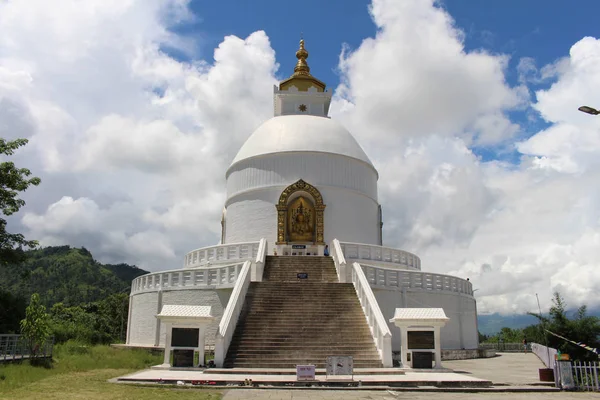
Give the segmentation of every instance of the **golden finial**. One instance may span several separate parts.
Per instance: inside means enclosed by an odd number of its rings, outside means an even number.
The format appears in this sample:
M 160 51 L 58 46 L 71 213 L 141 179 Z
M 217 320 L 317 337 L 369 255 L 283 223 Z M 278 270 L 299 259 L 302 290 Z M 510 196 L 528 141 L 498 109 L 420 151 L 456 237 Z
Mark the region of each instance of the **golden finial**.
M 300 45 L 299 49 L 296 53 L 296 57 L 299 58 L 295 67 L 293 76 L 297 76 L 301 75 L 310 76 L 310 69 L 306 61 L 309 55 L 305 48 L 304 39 L 300 39 Z
M 310 74 L 310 69 L 306 61 L 309 55 L 308 51 L 305 48 L 305 44 L 302 33 L 301 35 L 301 39 L 299 43 L 299 48 L 296 53 L 296 56 L 298 60 L 294 68 L 294 73 L 288 78 L 280 82 L 279 90 L 291 90 L 293 86 L 297 91 L 305 92 L 314 89 L 318 92 L 324 92 L 326 87 L 325 83 L 322 82 Z

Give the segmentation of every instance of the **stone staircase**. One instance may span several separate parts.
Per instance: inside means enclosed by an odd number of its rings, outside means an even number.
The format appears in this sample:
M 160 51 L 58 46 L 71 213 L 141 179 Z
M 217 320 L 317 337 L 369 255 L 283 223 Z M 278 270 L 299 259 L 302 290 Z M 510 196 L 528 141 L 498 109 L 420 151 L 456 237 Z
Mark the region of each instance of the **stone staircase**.
M 294 368 L 298 364 L 311 364 L 324 369 L 327 356 L 353 356 L 355 368 L 381 368 L 382 364 L 353 285 L 339 283 L 331 257 L 304 256 L 267 256 L 262 282 L 251 282 L 242 311 L 224 364 L 224 368 Z M 297 273 L 308 273 L 308 279 L 297 279 Z

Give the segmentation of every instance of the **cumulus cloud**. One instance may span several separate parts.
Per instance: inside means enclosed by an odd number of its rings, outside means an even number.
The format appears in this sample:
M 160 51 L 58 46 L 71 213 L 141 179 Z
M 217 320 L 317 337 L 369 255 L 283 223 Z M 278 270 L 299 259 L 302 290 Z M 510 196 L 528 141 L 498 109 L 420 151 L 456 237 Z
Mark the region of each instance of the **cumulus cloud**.
M 345 49 L 339 60 L 343 83 L 336 90 L 334 112 L 359 139 L 380 171 L 380 196 L 384 212 L 384 241 L 389 245 L 402 247 L 421 255 L 425 269 L 469 277 L 477 289 L 480 310 L 484 312 L 522 312 L 535 309 L 535 293 L 539 293 L 543 304 L 547 307 L 553 290 L 560 290 L 572 307 L 586 302 L 589 306 L 600 306 L 597 274 L 590 274 L 600 263 L 600 254 L 593 249 L 599 231 L 598 164 L 600 152 L 598 131 L 600 120 L 576 112 L 583 98 L 592 105 L 600 103 L 594 84 L 598 78 L 600 52 L 596 39 L 586 38 L 572 46 L 569 59 L 562 59 L 538 69 L 533 58 L 522 58 L 518 64 L 519 84 L 513 88 L 505 82 L 508 57 L 483 51 L 466 51 L 463 45 L 463 34 L 445 10 L 431 1 L 395 1 L 374 0 L 370 11 L 379 31 L 374 38 L 365 39 L 357 49 Z M 524 111 L 531 106 L 550 126 L 524 140 L 517 141 L 523 134 L 520 126 L 508 117 L 509 111 Z M 520 164 L 480 159 L 472 151 L 478 147 L 520 152 Z M 531 103 L 529 83 L 541 84 L 553 81 L 552 85 L 535 93 L 536 101 Z
M 560 290 L 571 305 L 599 306 L 600 228 L 599 119 L 575 111 L 581 102 L 598 106 L 600 95 L 594 89 L 600 81 L 600 42 L 587 37 L 572 46 L 569 57 L 538 68 L 534 59 L 521 58 L 516 71 L 520 78 L 515 87 L 505 80 L 509 57 L 484 50 L 469 51 L 464 48 L 463 33 L 448 13 L 433 0 L 374 0 L 370 12 L 378 33 L 355 49 L 344 48 L 339 58 L 340 85 L 336 88 L 331 113 L 352 131 L 380 172 L 379 194 L 384 211 L 384 243 L 420 254 L 424 269 L 472 279 L 481 312 L 521 312 L 535 309 L 535 292 L 547 307 L 553 290 Z M 212 54 L 196 54 L 194 41 L 174 34 L 171 27 L 192 17 L 184 0 L 88 1 L 63 0 L 60 4 L 32 0 L 26 5 L 19 2 L 0 2 L 0 136 L 30 138 L 31 144 L 18 155 L 18 162 L 40 172 L 45 184 L 26 193 L 28 205 L 20 220 L 10 220 L 46 245 L 67 244 L 87 247 L 104 262 L 131 262 L 151 270 L 178 267 L 186 251 L 219 241 L 219 216 L 224 202 L 224 170 L 251 130 L 272 115 L 272 87 L 278 67 L 266 33 L 257 31 L 245 38 L 226 36 Z M 548 126 L 526 139 L 518 123 L 509 119 L 512 111 L 535 112 Z M 515 164 L 475 156 L 474 149 L 517 152 L 521 159 Z M 192 61 L 177 60 L 165 50 L 175 48 Z M 534 93 L 527 85 L 534 83 L 543 88 Z
M 494 144 L 509 138 L 516 131 L 502 113 L 524 102 L 523 92 L 506 85 L 504 74 L 508 59 L 505 55 L 492 55 L 482 50 L 466 52 L 463 43 L 463 32 L 457 28 L 449 14 L 429 1 L 410 0 L 406 1 L 374 0 L 371 7 L 372 18 L 378 29 L 377 37 L 364 40 L 358 49 L 347 49 L 340 55 L 340 70 L 344 82 L 336 89 L 337 101 L 333 108 L 348 110 L 348 103 L 352 106 L 346 117 L 358 138 L 372 153 L 396 146 L 404 139 L 433 133 L 446 136 L 460 136 L 487 144 Z M 500 126 L 507 127 L 498 133 Z
M 24 195 L 29 205 L 19 223 L 44 245 L 65 244 L 84 245 L 103 261 L 135 263 L 151 270 L 178 267 L 185 252 L 197 247 L 217 243 L 219 236 L 219 215 L 224 199 L 224 171 L 245 137 L 270 114 L 272 109 L 270 87 L 276 82 L 274 75 L 277 67 L 273 50 L 264 32 L 256 32 L 245 38 L 226 36 L 214 52 L 196 61 L 184 61 L 173 58 L 165 49 L 176 49 L 192 60 L 196 59 L 193 42 L 172 33 L 171 27 L 192 17 L 185 1 L 79 1 L 63 0 L 60 6 L 42 1 L 0 3 L 0 97 L 1 113 L 0 134 L 4 137 L 29 137 L 31 142 L 17 157 L 17 161 L 35 171 L 45 181 L 38 191 L 30 190 Z

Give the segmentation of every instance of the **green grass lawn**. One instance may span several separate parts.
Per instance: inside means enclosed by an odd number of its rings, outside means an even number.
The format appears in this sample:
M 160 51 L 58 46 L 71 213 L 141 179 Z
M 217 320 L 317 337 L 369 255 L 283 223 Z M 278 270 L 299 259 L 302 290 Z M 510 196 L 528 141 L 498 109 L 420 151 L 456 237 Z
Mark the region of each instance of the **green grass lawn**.
M 158 399 L 175 397 L 179 399 L 221 399 L 221 394 L 218 390 L 188 389 L 181 389 L 169 387 L 142 386 L 108 383 L 106 380 L 160 363 L 163 357 L 152 355 L 143 350 L 115 349 L 105 346 L 94 346 L 88 347 L 71 344 L 55 346 L 54 361 L 51 368 L 35 367 L 28 363 L 0 365 L 0 399 L 103 399 Z

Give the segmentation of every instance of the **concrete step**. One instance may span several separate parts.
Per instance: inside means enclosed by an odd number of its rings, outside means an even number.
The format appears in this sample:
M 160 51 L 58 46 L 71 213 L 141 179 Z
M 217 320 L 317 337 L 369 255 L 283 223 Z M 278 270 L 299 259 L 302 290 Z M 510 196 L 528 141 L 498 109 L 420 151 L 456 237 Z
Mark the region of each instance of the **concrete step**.
M 284 351 L 262 351 L 258 350 L 246 351 L 237 351 L 235 360 L 254 358 L 259 358 L 280 359 L 281 357 L 290 358 L 303 358 L 306 354 L 306 350 L 296 350 L 288 349 Z M 378 354 L 371 352 L 350 351 L 344 350 L 339 351 L 325 350 L 319 351 L 311 350 L 311 358 L 326 359 L 326 357 L 337 354 L 343 354 L 358 358 L 359 359 L 368 359 L 370 360 Z
M 297 360 L 289 362 L 270 362 L 253 360 L 251 361 L 246 361 L 226 362 L 224 366 L 226 368 L 295 368 L 296 365 L 315 365 L 316 368 L 326 368 L 326 361 L 302 360 Z M 382 363 L 372 362 L 354 362 L 354 368 L 382 368 Z
M 218 368 L 205 369 L 204 374 L 219 374 L 226 375 L 230 374 L 247 375 L 292 375 L 295 380 L 296 368 L 285 368 L 281 369 L 275 368 L 232 368 L 228 369 Z M 406 375 L 405 371 L 399 368 L 374 368 L 376 369 L 368 368 L 363 369 L 361 368 L 354 368 L 355 375 Z M 326 375 L 326 370 L 322 368 L 314 370 L 316 375 Z
M 307 344 L 300 341 L 293 342 L 291 341 L 279 341 L 268 343 L 261 343 L 247 339 L 243 342 L 232 342 L 231 346 L 239 346 L 243 345 L 252 348 L 269 350 L 276 350 L 284 348 L 292 350 L 301 349 Z M 364 344 L 360 343 L 351 343 L 343 345 L 339 345 L 339 343 L 333 342 L 329 343 L 321 342 L 323 343 L 315 342 L 312 346 L 312 348 L 317 350 L 326 349 L 346 349 L 349 351 L 366 351 Z
M 225 367 L 293 368 L 298 364 L 314 364 L 323 368 L 328 355 L 353 355 L 355 367 L 380 368 L 382 364 L 353 285 L 339 283 L 333 262 L 330 257 L 300 257 L 268 256 L 264 270 L 263 281 L 251 283 L 239 321 L 233 336 L 225 363 Z M 302 272 L 309 274 L 307 280 L 298 280 L 296 275 Z
M 255 334 L 241 334 L 232 338 L 232 343 L 237 343 L 245 346 L 258 347 L 259 344 L 265 346 L 276 343 L 282 346 L 289 345 L 298 346 L 296 345 L 311 346 L 339 346 L 343 342 L 342 346 L 346 346 L 350 343 L 360 344 L 360 347 L 366 348 L 374 345 L 373 339 L 365 335 L 359 336 L 327 336 L 325 337 L 317 335 L 303 334 L 293 334 L 270 335 L 266 336 L 266 331 L 265 335 Z
M 279 344 L 279 347 L 288 347 L 305 346 L 310 345 L 310 348 L 328 347 L 354 347 L 348 343 L 356 343 L 360 348 L 367 349 L 374 345 L 372 338 L 356 338 L 348 337 L 322 338 L 314 336 L 282 336 L 273 337 L 265 338 L 259 338 L 251 336 L 240 336 L 234 337 L 231 343 L 231 347 L 246 347 L 259 348 L 270 347 L 274 344 Z

